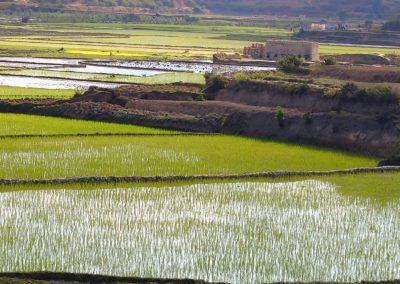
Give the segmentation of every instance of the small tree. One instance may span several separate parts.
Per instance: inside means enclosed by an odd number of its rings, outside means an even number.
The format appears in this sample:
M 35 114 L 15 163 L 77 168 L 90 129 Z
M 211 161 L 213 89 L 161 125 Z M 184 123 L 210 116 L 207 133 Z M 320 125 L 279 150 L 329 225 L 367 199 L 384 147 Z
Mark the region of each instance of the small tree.
M 283 109 L 279 106 L 277 109 L 275 116 L 275 117 L 277 120 L 280 127 L 283 127 L 284 125 L 285 115 Z
M 345 83 L 341 88 L 340 92 L 342 96 L 347 97 L 351 97 L 355 95 L 359 92 L 359 89 L 357 85 L 353 83 Z
M 30 19 L 28 16 L 24 16 L 21 18 L 21 22 L 24 23 L 29 23 Z
M 278 60 L 277 64 L 277 68 L 280 70 L 288 72 L 298 71 L 300 70 L 303 63 L 303 61 L 302 59 L 297 57 L 294 55 L 288 55 Z
M 332 65 L 336 65 L 337 62 L 335 58 L 333 57 L 329 57 L 325 59 L 324 60 L 324 65 L 328 65 L 326 66 Z

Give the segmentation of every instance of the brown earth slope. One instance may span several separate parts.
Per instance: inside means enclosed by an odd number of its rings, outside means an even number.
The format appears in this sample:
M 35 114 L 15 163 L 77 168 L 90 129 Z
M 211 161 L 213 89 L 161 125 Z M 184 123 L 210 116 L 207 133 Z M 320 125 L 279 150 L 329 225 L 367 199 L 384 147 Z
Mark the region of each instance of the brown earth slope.
M 127 123 L 195 132 L 222 133 L 303 143 L 332 147 L 356 152 L 381 156 L 395 145 L 400 138 L 400 108 L 397 100 L 380 98 L 345 98 L 338 96 L 326 96 L 321 86 L 311 86 L 300 92 L 291 83 L 256 81 L 232 81 L 224 87 L 210 92 L 206 96 L 211 100 L 205 100 L 200 93 L 200 86 L 176 84 L 164 86 L 136 86 L 122 87 L 115 90 L 92 88 L 83 95 L 66 101 L 45 100 L 41 101 L 0 101 L 0 111 L 38 114 L 56 116 Z M 277 113 L 282 111 L 283 118 L 279 119 Z

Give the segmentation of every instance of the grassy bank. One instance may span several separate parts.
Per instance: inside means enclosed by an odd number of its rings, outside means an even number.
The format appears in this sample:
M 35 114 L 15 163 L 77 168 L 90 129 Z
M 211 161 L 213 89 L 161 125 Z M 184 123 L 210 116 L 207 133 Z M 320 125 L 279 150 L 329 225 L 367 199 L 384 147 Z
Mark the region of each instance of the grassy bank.
M 119 124 L 100 122 L 79 120 L 49 117 L 18 114 L 10 114 L 0 113 L 0 136 L 37 135 L 61 135 L 92 134 L 108 134 L 112 133 L 119 134 L 172 134 L 178 132 L 168 130 L 149 128 L 140 126 Z
M 38 99 L 47 98 L 66 99 L 70 98 L 74 95 L 75 91 L 73 90 L 53 90 L 37 88 L 26 88 L 18 87 L 0 86 L 0 99 L 24 99 L 29 98 Z

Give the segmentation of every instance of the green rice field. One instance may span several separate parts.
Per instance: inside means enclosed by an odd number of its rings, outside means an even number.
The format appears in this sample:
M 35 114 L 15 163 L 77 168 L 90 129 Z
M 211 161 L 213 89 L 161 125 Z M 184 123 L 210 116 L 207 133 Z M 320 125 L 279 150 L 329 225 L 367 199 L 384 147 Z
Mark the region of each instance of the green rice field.
M 78 120 L 51 117 L 17 114 L 0 113 L 0 137 L 9 136 L 34 135 L 66 135 L 89 134 L 170 134 L 177 133 L 179 132 L 167 130 L 151 128 L 134 125 L 128 125 L 112 123 Z
M 74 95 L 75 91 L 73 90 L 53 90 L 37 88 L 12 87 L 6 86 L 0 86 L 0 99 L 16 99 L 35 98 L 39 99 L 43 98 L 47 98 L 66 99 L 70 98 Z
M 216 174 L 239 174 L 255 172 L 286 170 L 332 170 L 375 166 L 378 161 L 373 158 L 328 149 L 231 136 L 221 135 L 194 136 L 188 135 L 171 135 L 179 132 L 137 126 L 36 116 L 13 114 L 0 114 L 0 119 L 3 123 L 0 126 L 0 178 L 27 179 L 42 179 L 87 176 L 154 176 Z M 96 136 L 74 136 L 77 134 L 90 134 Z M 164 134 L 158 137 L 153 134 Z
M 114 184 L 92 184 L 0 186 L 0 228 L 8 228 L 0 231 L 0 272 L 49 271 L 160 278 L 191 278 L 242 284 L 284 281 L 327 281 L 350 282 L 399 278 L 400 254 L 397 248 L 400 241 L 400 174 L 366 174 L 308 178 L 250 179 L 233 182 L 210 181 Z M 193 136 L 171 131 L 128 125 L 14 114 L 0 114 L 0 179 L 35 179 L 86 176 L 141 176 L 219 174 L 235 174 L 265 171 L 288 170 L 327 170 L 375 166 L 377 159 L 328 149 L 223 135 Z M 75 136 L 88 133 L 92 136 Z
M 16 188 L 0 193 L 0 226 L 8 230 L 0 230 L 0 271 L 62 271 L 129 276 L 202 279 L 242 284 L 287 281 L 318 281 L 357 282 L 365 280 L 399 279 L 400 255 L 398 248 L 400 241 L 400 218 L 399 187 L 393 188 L 397 195 L 384 204 L 372 197 L 365 198 L 342 193 L 343 181 L 339 177 L 299 181 L 250 181 L 246 182 L 179 185 L 168 184 L 155 186 L 99 186 L 94 190 L 79 185 L 56 189 L 46 188 L 31 190 Z M 370 175 L 348 176 L 355 183 L 368 179 Z M 400 175 L 394 174 L 386 177 L 400 183 Z M 382 186 L 372 190 L 381 191 Z
M 57 179 L 79 177 L 112 177 L 133 176 L 144 177 L 210 175 L 228 175 L 280 171 L 323 171 L 370 167 L 377 166 L 378 158 L 319 147 L 216 134 L 195 134 L 140 126 L 29 115 L 0 113 L 0 272 L 20 272 L 47 271 L 155 278 L 201 279 L 212 282 L 243 284 L 282 282 L 333 282 L 348 283 L 400 279 L 400 173 L 357 174 L 282 178 L 259 178 L 222 181 L 222 179 L 161 182 L 66 184 L 47 184 L 5 185 L 6 180 Z M 113 24 L 56 24 L 33 23 L 22 25 L 4 24 L 0 30 L 0 56 L 116 59 L 209 60 L 215 52 L 235 53 L 251 43 L 273 38 L 289 39 L 293 32 L 279 28 L 191 25 Z M 23 66 L 14 63 L 0 69 L 0 73 L 9 81 L 12 75 L 59 78 L 55 86 L 60 89 L 61 79 L 85 80 L 110 83 L 164 84 L 178 82 L 203 84 L 205 80 L 201 74 L 179 72 L 140 76 L 74 72 L 69 69 L 42 67 L 37 63 Z M 0 86 L 0 99 L 47 98 L 68 99 L 78 90 L 55 90 Z M 391 48 L 321 45 L 321 54 L 361 53 L 398 54 L 399 49 Z
M 332 150 L 267 141 L 229 136 L 216 135 L 216 136 L 113 136 L 83 137 L 33 137 L 17 139 L 13 138 L 6 138 L 0 139 L 0 178 L 6 178 L 23 179 L 36 178 L 40 179 L 85 176 L 155 176 L 211 174 L 239 174 L 253 172 L 285 170 L 328 170 L 375 166 L 377 162 L 375 159 Z

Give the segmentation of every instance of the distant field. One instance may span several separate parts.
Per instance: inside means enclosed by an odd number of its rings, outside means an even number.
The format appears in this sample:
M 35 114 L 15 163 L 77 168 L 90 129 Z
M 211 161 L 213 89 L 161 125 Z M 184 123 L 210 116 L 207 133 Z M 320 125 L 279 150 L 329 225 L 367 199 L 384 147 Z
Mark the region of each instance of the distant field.
M 46 89 L 30 88 L 12 87 L 4 86 L 0 86 L 0 99 L 14 99 L 37 98 L 52 98 L 63 99 L 70 98 L 74 95 L 75 91 L 73 90 L 52 90 Z
M 101 122 L 68 119 L 40 116 L 17 114 L 0 113 L 0 136 L 19 135 L 34 135 L 77 134 L 95 134 L 108 133 L 121 134 L 125 133 L 136 134 L 155 134 L 178 133 L 176 132 L 167 130 L 143 127 L 142 126 L 118 124 Z
M 398 48 L 390 48 L 368 47 L 347 46 L 331 45 L 321 45 L 320 50 L 321 54 L 400 54 L 400 49 Z
M 64 24 L 41 24 L 23 25 L 25 31 L 18 35 L 0 37 L 0 45 L 9 50 L 7 54 L 12 54 L 22 56 L 28 54 L 33 56 L 82 58 L 125 58 L 129 59 L 138 58 L 167 59 L 210 59 L 214 53 L 219 52 L 233 53 L 242 51 L 243 47 L 255 42 L 263 42 L 270 38 L 288 39 L 293 33 L 285 29 L 254 27 L 222 26 L 184 25 L 119 24 L 76 24 L 68 24 L 68 30 Z M 359 47 L 335 46 L 321 45 L 321 52 L 325 54 L 352 53 L 376 53 L 380 54 L 393 53 L 398 53 L 398 49 Z M 4 29 L 10 29 L 16 27 L 5 25 Z M 59 34 L 50 36 L 46 34 L 55 32 Z M 6 52 L 0 50 L 0 55 Z

